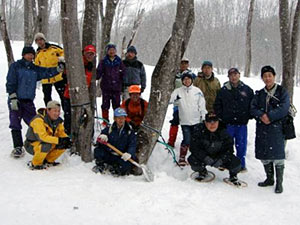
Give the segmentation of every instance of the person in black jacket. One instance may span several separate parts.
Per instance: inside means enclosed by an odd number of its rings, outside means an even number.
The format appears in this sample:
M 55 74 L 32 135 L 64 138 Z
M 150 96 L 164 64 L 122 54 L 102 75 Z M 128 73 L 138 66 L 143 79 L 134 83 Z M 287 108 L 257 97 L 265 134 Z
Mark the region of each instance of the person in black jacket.
M 216 168 L 220 168 L 220 167 L 228 169 L 230 174 L 229 181 L 238 186 L 241 185 L 237 177 L 238 172 L 241 170 L 241 165 L 240 161 L 233 153 L 233 141 L 231 136 L 227 132 L 225 128 L 219 127 L 219 118 L 213 113 L 206 114 L 205 123 L 197 126 L 194 130 L 191 142 L 190 149 L 191 154 L 188 159 L 188 161 L 191 166 L 192 170 L 193 170 L 199 173 L 199 175 L 196 179 L 200 181 L 206 177 L 207 173 L 206 166 L 208 165 Z
M 237 157 L 240 159 L 242 167 L 242 172 L 247 172 L 245 159 L 247 148 L 247 124 L 249 119 L 251 118 L 250 113 L 250 104 L 254 94 L 252 89 L 247 85 L 240 81 L 240 73 L 237 68 L 232 68 L 228 70 L 228 75 L 229 81 L 223 84 L 224 85 L 218 93 L 214 105 L 214 110 L 217 115 L 227 127 L 228 133 L 233 137 L 235 144 Z

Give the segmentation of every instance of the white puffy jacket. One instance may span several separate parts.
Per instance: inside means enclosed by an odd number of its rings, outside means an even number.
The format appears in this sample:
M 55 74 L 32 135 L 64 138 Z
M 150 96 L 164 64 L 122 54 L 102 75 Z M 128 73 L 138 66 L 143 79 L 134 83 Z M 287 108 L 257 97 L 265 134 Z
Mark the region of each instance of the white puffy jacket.
M 205 105 L 206 105 L 204 96 L 201 90 L 193 85 L 192 85 L 188 87 L 184 86 L 183 86 L 179 88 L 175 89 L 171 95 L 170 104 L 174 104 L 174 105 L 178 106 L 180 123 L 182 125 L 194 125 L 203 121 L 207 112 Z

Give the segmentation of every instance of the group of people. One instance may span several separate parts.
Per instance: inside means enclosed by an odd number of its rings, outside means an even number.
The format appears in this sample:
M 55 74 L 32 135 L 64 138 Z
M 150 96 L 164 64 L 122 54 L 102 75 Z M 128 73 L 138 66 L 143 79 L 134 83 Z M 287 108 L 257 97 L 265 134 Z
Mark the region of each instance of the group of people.
M 263 163 L 267 179 L 257 185 L 261 186 L 270 186 L 275 184 L 274 174 L 276 170 L 276 193 L 281 193 L 284 167 L 284 159 L 285 137 L 282 131 L 283 119 L 287 116 L 289 107 L 289 96 L 286 90 L 275 82 L 275 70 L 270 66 L 264 66 L 261 70 L 261 77 L 266 86 L 254 94 L 252 89 L 240 80 L 240 72 L 236 67 L 228 70 L 228 81 L 221 87 L 220 83 L 213 72 L 213 64 L 209 61 L 204 61 L 201 68 L 201 72 L 196 75 L 189 69 L 189 60 L 185 57 L 181 59 L 180 70 L 175 78 L 175 89 L 171 95 L 170 103 L 174 105 L 169 135 L 168 144 L 174 148 L 178 131 L 180 124 L 183 135 L 179 153 L 179 166 L 191 165 L 192 170 L 198 172 L 197 180 L 202 181 L 207 175 L 207 165 L 222 169 L 227 169 L 230 175 L 229 180 L 235 185 L 241 185 L 236 175 L 240 172 L 247 172 L 245 157 L 247 150 L 247 124 L 249 119 L 256 118 L 257 124 L 255 147 L 255 156 Z M 17 158 L 24 155 L 24 149 L 33 156 L 33 160 L 27 165 L 32 169 L 42 169 L 60 164 L 55 160 L 72 144 L 70 137 L 71 131 L 71 107 L 69 89 L 66 72 L 64 68 L 63 49 L 47 42 L 45 36 L 41 33 L 37 33 L 34 39 L 38 47 L 37 52 L 31 47 L 23 47 L 22 58 L 10 66 L 7 76 L 7 86 L 10 125 L 14 148 L 11 155 Z M 115 175 L 127 175 L 133 171 L 132 165 L 127 161 L 131 158 L 136 160 L 137 138 L 136 134 L 147 111 L 148 102 L 140 97 L 146 87 L 146 75 L 143 63 L 137 60 L 137 49 L 131 45 L 127 50 L 126 57 L 123 61 L 118 55 L 114 44 L 107 44 L 106 49 L 106 54 L 99 63 L 96 70 L 96 80 L 101 79 L 102 103 L 101 108 L 104 128 L 98 138 L 94 154 L 96 164 L 92 171 L 103 173 L 107 171 Z M 90 87 L 96 54 L 96 49 L 92 44 L 83 47 L 82 55 L 85 68 L 86 84 Z M 36 112 L 34 104 L 36 82 L 42 79 L 45 107 Z M 29 126 L 23 147 L 21 119 Z M 105 143 L 110 143 L 123 152 L 122 158 L 118 157 Z M 60 97 L 60 102 L 52 101 L 51 94 L 53 84 Z M 111 103 L 114 111 L 114 121 L 110 125 L 109 112 Z M 61 107 L 64 112 L 64 122 L 60 117 Z M 189 150 L 191 154 L 186 161 L 186 156 Z M 234 155 L 234 144 L 237 153 Z

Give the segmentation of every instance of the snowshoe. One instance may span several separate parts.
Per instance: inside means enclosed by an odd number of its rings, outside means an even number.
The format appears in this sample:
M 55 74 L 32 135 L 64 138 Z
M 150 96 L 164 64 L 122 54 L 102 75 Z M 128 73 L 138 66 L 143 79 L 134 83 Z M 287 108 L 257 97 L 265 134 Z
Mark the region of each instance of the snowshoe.
M 25 154 L 25 149 L 22 147 L 17 147 L 13 149 L 11 153 L 11 156 L 14 158 L 20 158 L 24 156 Z
M 47 168 L 44 164 L 40 165 L 38 165 L 34 166 L 30 160 L 27 164 L 27 166 L 28 166 L 30 170 L 40 170 L 47 169 Z
M 236 187 L 239 188 L 247 187 L 249 185 L 244 181 L 240 180 L 235 176 L 228 178 L 224 178 L 223 181 L 228 184 Z
M 193 172 L 190 176 L 191 178 L 192 179 L 198 182 L 202 182 L 205 183 L 213 181 L 215 179 L 215 175 L 214 173 L 210 171 L 206 171 L 206 173 Z

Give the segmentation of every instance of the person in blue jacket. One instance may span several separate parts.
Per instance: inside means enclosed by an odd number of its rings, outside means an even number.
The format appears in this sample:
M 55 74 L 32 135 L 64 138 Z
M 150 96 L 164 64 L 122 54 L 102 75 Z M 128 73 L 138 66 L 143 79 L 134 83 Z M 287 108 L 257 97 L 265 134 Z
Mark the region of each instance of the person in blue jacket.
M 108 170 L 114 175 L 119 176 L 128 175 L 132 168 L 132 164 L 127 161 L 131 158 L 135 160 L 136 146 L 136 135 L 130 125 L 126 122 L 126 118 L 127 114 L 124 109 L 120 108 L 114 109 L 114 123 L 110 127 L 106 127 L 101 133 L 97 139 L 97 146 L 94 151 L 94 155 L 96 163 L 96 165 L 93 169 L 94 172 L 99 173 L 97 172 L 103 173 Z M 119 150 L 124 153 L 122 157 L 118 156 L 115 152 L 105 145 L 105 143 L 109 143 L 115 147 Z
M 35 97 L 36 91 L 36 84 L 38 80 L 49 78 L 57 74 L 61 71 L 63 71 L 63 66 L 58 67 L 48 68 L 41 67 L 34 65 L 32 61 L 35 56 L 35 50 L 30 46 L 25 46 L 22 51 L 22 59 L 19 60 L 10 65 L 9 70 L 7 75 L 6 90 L 9 96 L 8 98 L 9 118 L 10 122 L 9 127 L 11 130 L 14 148 L 11 154 L 13 157 L 18 158 L 23 156 L 25 152 L 23 147 L 23 143 L 21 129 L 22 129 L 21 122 L 22 118 L 28 126 L 31 120 L 36 114 L 35 106 L 33 101 Z
M 257 183 L 259 187 L 274 186 L 274 166 L 275 164 L 276 176 L 276 182 L 275 193 L 282 193 L 283 189 L 282 185 L 284 168 L 285 150 L 285 138 L 282 125 L 284 119 L 288 114 L 290 103 L 288 92 L 281 86 L 275 83 L 275 70 L 270 66 L 264 66 L 261 70 L 261 75 L 262 79 L 265 84 L 264 88 L 256 92 L 251 103 L 251 114 L 256 120 L 255 156 L 258 159 L 263 163 L 264 169 L 267 177 L 265 181 Z
M 218 93 L 214 105 L 214 110 L 217 115 L 227 127 L 227 131 L 233 138 L 235 143 L 236 153 L 241 162 L 242 168 L 241 172 L 247 172 L 245 159 L 247 148 L 247 123 L 251 117 L 250 112 L 250 104 L 254 94 L 252 89 L 247 85 L 240 80 L 240 71 L 236 68 L 232 68 L 228 70 L 228 75 L 229 81 L 224 83 L 224 85 Z

